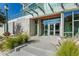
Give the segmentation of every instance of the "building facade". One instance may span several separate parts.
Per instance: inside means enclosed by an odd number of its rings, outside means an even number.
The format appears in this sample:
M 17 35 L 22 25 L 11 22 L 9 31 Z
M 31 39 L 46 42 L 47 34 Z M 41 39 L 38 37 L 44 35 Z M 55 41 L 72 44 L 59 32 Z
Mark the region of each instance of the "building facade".
M 79 34 L 79 4 L 77 3 L 30 3 L 24 4 L 23 2 L 22 6 L 23 6 L 22 12 L 23 10 L 23 16 L 19 17 L 16 18 L 9 21 L 8 20 L 9 26 L 9 31 L 11 34 L 15 34 L 21 32 L 27 32 L 28 35 L 33 36 L 37 36 L 35 35 L 41 36 L 46 35 L 44 36 L 54 35 L 58 35 L 62 37 L 65 36 L 75 36 L 78 32 Z

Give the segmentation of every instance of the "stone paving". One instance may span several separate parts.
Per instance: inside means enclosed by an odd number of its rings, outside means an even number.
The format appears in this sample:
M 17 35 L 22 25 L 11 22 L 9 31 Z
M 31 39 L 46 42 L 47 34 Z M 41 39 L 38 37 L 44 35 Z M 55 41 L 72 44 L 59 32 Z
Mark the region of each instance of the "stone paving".
M 11 53 L 8 54 L 10 56 L 52 56 L 55 55 L 55 52 L 56 52 L 56 46 L 54 46 L 53 44 L 57 44 L 58 41 L 60 38 L 58 36 L 34 36 L 30 38 L 30 41 L 28 42 L 28 45 L 25 46 L 21 48 L 19 51 L 14 51 Z M 52 43 L 54 43 L 52 44 Z

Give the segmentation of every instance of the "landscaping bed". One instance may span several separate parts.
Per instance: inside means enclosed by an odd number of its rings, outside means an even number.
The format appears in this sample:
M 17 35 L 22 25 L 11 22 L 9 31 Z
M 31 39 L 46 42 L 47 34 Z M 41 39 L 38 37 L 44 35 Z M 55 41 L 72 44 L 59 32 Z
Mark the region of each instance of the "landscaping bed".
M 10 51 L 10 50 L 14 49 L 14 48 L 24 44 L 28 41 L 29 37 L 27 34 L 23 33 L 19 33 L 18 35 L 14 36 L 8 36 L 4 37 L 2 41 L 0 43 L 0 51 L 2 52 L 6 51 Z

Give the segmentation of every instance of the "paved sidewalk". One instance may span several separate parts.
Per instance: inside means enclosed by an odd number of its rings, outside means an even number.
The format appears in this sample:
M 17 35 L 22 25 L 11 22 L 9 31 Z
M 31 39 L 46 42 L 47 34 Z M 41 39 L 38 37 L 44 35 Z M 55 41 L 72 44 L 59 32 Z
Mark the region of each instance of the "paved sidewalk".
M 28 41 L 28 45 L 23 47 L 18 51 L 14 51 L 11 53 L 7 55 L 12 56 L 50 56 L 55 55 L 56 49 L 57 48 L 53 45 L 52 44 L 52 43 L 56 44 L 58 39 L 60 38 L 58 37 L 54 36 L 56 37 L 52 36 L 33 36 L 35 37 L 31 37 L 29 43 Z

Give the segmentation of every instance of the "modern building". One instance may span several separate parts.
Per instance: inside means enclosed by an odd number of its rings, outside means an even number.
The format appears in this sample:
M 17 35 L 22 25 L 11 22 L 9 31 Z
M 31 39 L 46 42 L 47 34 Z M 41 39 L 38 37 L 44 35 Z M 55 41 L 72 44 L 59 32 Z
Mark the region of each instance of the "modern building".
M 11 34 L 15 34 L 21 32 L 27 32 L 28 35 L 33 36 L 37 36 L 35 35 L 42 36 L 57 35 L 62 36 L 60 37 L 67 36 L 75 36 L 79 31 L 79 4 L 77 3 L 26 3 L 26 4 L 24 3 L 20 5 L 24 6 L 23 7 L 22 12 L 18 14 L 17 15 L 21 14 L 19 15 L 21 16 L 16 17 L 16 15 L 15 16 L 16 18 L 9 21 L 8 20 L 9 26 L 9 31 Z M 2 29 L 3 31 L 4 29 L 4 25 Z

